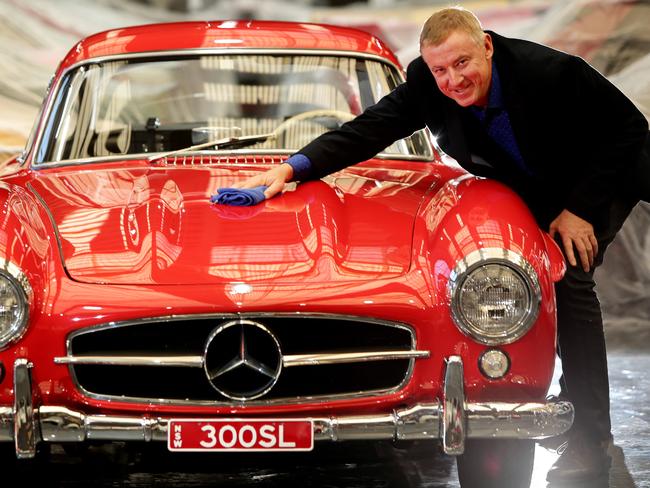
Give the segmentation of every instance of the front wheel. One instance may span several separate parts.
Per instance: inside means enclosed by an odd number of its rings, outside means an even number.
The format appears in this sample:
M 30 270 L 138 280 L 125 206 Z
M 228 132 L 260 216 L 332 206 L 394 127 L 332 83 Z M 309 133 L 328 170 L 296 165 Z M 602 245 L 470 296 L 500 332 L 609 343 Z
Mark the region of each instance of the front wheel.
M 530 486 L 534 457 L 534 441 L 530 440 L 508 439 L 471 439 L 466 442 L 464 454 L 457 457 L 457 465 L 460 484 L 461 488 L 526 488 Z

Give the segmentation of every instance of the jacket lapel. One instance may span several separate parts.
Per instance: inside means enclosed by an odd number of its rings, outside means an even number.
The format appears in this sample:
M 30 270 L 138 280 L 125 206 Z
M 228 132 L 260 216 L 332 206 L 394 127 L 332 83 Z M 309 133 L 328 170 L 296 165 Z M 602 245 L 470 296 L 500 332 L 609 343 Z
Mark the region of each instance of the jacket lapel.
M 458 161 L 461 165 L 465 166 L 471 162 L 471 154 L 462 119 L 462 114 L 455 104 L 455 102 L 449 103 L 445 100 L 444 107 L 444 115 L 446 124 L 445 133 L 445 139 L 443 146 L 444 151 Z
M 510 121 L 512 129 L 516 142 L 525 164 L 532 168 L 535 164 L 534 159 L 534 152 L 530 145 L 530 121 L 529 119 L 531 111 L 526 109 L 526 98 L 524 92 L 526 86 L 522 86 L 522 76 L 519 76 L 513 69 L 512 63 L 504 63 L 498 53 L 499 48 L 498 41 L 495 46 L 494 62 L 499 72 L 499 74 L 504 102 Z

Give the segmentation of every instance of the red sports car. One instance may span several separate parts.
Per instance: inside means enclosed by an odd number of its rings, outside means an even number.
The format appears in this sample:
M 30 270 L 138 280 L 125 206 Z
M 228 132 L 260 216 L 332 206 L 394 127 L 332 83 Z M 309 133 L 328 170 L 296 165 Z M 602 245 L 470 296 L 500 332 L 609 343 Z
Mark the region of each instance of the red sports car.
M 457 456 L 462 487 L 525 486 L 532 468 L 534 439 L 560 434 L 569 428 L 574 412 L 569 402 L 545 400 L 555 364 L 556 332 L 554 286 L 566 266 L 556 244 L 539 228 L 520 198 L 499 183 L 471 176 L 443 159 L 428 133 L 419 132 L 388 147 L 376 157 L 324 179 L 287 188 L 282 195 L 255 206 L 235 207 L 210 203 L 215 191 L 276 165 L 318 135 L 350 119 L 404 81 L 397 59 L 379 39 L 360 31 L 324 25 L 238 21 L 218 21 L 140 26 L 103 32 L 80 41 L 59 64 L 24 154 L 3 164 L 0 180 L 0 441 L 13 444 L 17 458 L 32 458 L 42 443 L 84 443 L 88 441 L 159 441 L 173 451 L 242 451 L 311 450 L 315 441 L 428 439 L 448 454 Z

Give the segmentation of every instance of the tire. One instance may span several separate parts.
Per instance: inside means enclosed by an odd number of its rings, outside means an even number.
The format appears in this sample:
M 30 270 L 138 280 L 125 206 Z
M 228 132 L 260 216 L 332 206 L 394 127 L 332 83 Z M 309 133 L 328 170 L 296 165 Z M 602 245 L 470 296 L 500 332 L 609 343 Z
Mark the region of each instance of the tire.
M 464 454 L 457 457 L 458 474 L 461 488 L 529 488 L 531 479 L 534 459 L 534 441 L 530 440 L 506 439 L 472 439 L 466 441 Z

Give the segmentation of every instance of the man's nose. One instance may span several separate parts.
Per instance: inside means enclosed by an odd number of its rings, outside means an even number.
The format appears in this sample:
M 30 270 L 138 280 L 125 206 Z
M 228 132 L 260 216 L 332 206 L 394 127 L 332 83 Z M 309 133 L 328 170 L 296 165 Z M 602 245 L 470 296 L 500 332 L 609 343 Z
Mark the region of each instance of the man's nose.
M 458 70 L 450 69 L 448 73 L 450 85 L 455 86 L 459 85 L 462 81 L 462 74 L 457 71 Z

